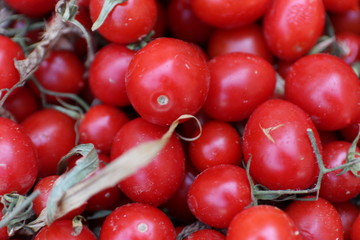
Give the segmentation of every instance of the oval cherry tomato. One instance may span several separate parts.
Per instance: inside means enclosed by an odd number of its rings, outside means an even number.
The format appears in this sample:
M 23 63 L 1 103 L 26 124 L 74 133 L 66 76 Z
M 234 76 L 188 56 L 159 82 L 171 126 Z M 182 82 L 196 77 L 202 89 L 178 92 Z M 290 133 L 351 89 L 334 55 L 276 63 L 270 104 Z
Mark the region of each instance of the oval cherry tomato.
M 55 9 L 55 6 L 58 0 L 28 0 L 24 1 L 12 0 L 5 0 L 6 4 L 7 4 L 13 9 L 19 13 L 24 14 L 30 17 L 42 17 L 49 13 Z
M 343 59 L 347 64 L 351 64 L 360 59 L 360 36 L 354 33 L 348 32 L 341 32 L 337 34 L 336 35 L 336 40 L 338 44 L 339 44 L 343 52 L 342 56 L 341 54 L 341 59 Z
M 339 13 L 331 14 L 330 13 L 330 17 L 332 24 L 333 24 L 336 31 L 336 33 L 343 32 L 352 32 L 356 34 L 360 34 L 360 27 L 359 29 L 360 21 L 360 8 L 352 10 L 351 10 Z
M 78 128 L 80 139 L 79 138 L 80 143 L 90 143 L 94 144 L 95 148 L 100 151 L 106 154 L 110 153 L 112 143 L 115 136 L 118 131 L 129 119 L 127 115 L 122 111 L 114 107 L 103 104 L 99 104 L 91 107 L 85 114 L 82 119 L 79 125 L 79 130 Z
M 350 236 L 351 228 L 360 212 L 360 210 L 358 206 L 353 203 L 349 201 L 344 201 L 346 202 L 336 203 L 333 204 L 340 216 L 343 227 L 344 233 L 344 240 L 351 240 Z
M 90 66 L 89 73 L 89 83 L 91 91 L 97 99 L 106 104 L 117 106 L 126 106 L 130 104 L 126 93 L 125 82 L 125 76 L 130 60 L 133 58 L 134 52 L 124 46 L 115 44 L 109 44 L 98 50 Z
M 191 211 L 198 220 L 212 227 L 221 228 L 227 228 L 235 215 L 246 207 L 251 203 L 251 199 L 250 186 L 244 169 L 238 166 L 226 164 L 222 164 L 208 168 L 199 174 L 195 179 L 188 192 L 188 204 Z
M 147 203 L 156 206 L 166 202 L 177 190 L 183 181 L 185 164 L 184 153 L 180 140 L 174 135 L 173 135 L 166 146 L 162 150 L 147 166 L 141 169 L 131 176 L 121 181 L 119 184 L 120 189 L 132 200 L 138 202 Z M 163 134 L 167 131 L 166 127 L 155 125 L 148 122 L 141 118 L 136 118 L 123 125 L 115 136 L 111 150 L 111 159 L 113 160 L 117 157 L 122 155 L 123 153 L 139 144 L 147 141 L 160 139 Z
M 285 211 L 290 217 L 294 222 L 300 233 L 302 240 L 343 240 L 343 230 L 341 220 L 339 214 L 333 205 L 325 199 L 320 198 L 315 201 L 307 201 L 305 198 L 305 201 L 294 201 L 286 207 Z
M 21 194 L 25 194 L 31 189 L 37 178 L 38 174 L 38 160 L 36 156 L 35 148 L 31 140 L 22 129 L 20 125 L 6 118 L 0 117 L 0 184 L 0 196 L 8 193 L 15 192 Z
M 215 230 L 211 229 L 202 229 L 191 234 L 183 240 L 220 240 L 224 240 L 227 238 L 223 234 Z
M 221 164 L 229 164 L 240 165 L 242 160 L 242 155 L 241 138 L 239 134 L 234 127 L 226 122 L 216 121 L 207 121 L 203 126 L 201 136 L 197 140 L 190 142 L 188 149 L 190 159 L 193 165 L 200 171 L 202 171 L 209 167 Z
M 250 23 L 254 22 L 262 16 L 269 5 L 270 0 L 257 0 L 249 1 L 227 0 L 192 0 L 191 2 L 194 13 L 202 20 L 206 23 L 213 26 L 220 28 L 232 28 L 237 27 L 244 26 Z
M 0 36 L 0 77 L 1 81 L 0 82 L 0 89 L 9 88 L 10 88 L 20 80 L 20 76 L 18 71 L 15 67 L 14 63 L 14 59 L 20 60 L 24 58 L 24 54 L 20 46 L 9 38 L 5 36 L 1 35 Z
M 345 127 L 356 121 L 360 111 L 360 82 L 351 67 L 337 57 L 326 54 L 314 54 L 303 57 L 292 65 L 289 75 L 285 82 L 285 98 L 296 104 L 309 114 L 319 130 L 337 130 Z
M 325 12 L 323 2 L 322 0 L 297 0 L 293 1 L 283 0 L 274 0 L 264 17 L 263 24 L 263 29 L 266 40 L 270 48 L 275 55 L 284 60 L 291 61 L 295 60 L 306 54 L 313 46 L 321 35 L 323 31 L 325 20 Z
M 71 220 L 58 220 L 54 222 L 51 225 L 43 227 L 36 235 L 34 239 L 35 240 L 57 240 L 61 239 L 72 240 L 95 240 L 97 239 L 95 235 L 91 232 L 87 226 L 83 225 L 81 230 L 80 233 L 76 233 L 76 231 L 74 228 Z
M 260 105 L 253 113 L 246 124 L 243 139 L 243 151 L 246 163 L 251 159 L 250 173 L 254 180 L 270 189 L 305 189 L 311 186 L 316 180 L 319 171 L 316 159 L 306 130 L 310 128 L 314 133 L 319 149 L 321 145 L 318 133 L 313 123 L 310 118 L 302 109 L 288 101 L 277 99 L 272 99 Z
M 146 120 L 153 123 L 161 125 L 168 125 L 183 114 L 194 114 L 200 110 L 206 99 L 208 93 L 210 81 L 206 61 L 203 54 L 198 48 L 191 44 L 174 38 L 159 38 L 154 40 L 137 52 L 130 63 L 126 80 L 126 87 L 128 96 L 132 105 L 139 114 Z
M 76 145 L 75 120 L 71 118 L 63 113 L 53 109 L 42 109 L 28 116 L 21 124 L 25 132 L 31 139 L 34 145 L 38 155 L 39 165 L 39 177 L 44 177 L 50 175 L 55 175 L 57 172 L 57 165 L 61 158 L 71 150 Z
M 325 199 L 331 202 L 343 202 L 351 199 L 356 196 L 360 193 L 360 178 L 356 176 L 350 171 L 348 171 L 340 175 L 338 175 L 341 171 L 340 169 L 325 174 L 322 179 L 320 190 L 320 196 Z M 351 142 L 341 141 L 335 141 L 327 144 L 323 146 L 323 160 L 325 168 L 333 168 L 346 163 L 346 160 L 349 149 L 351 146 Z M 356 152 L 360 151 L 357 147 Z M 359 155 L 354 157 L 359 157 L 360 153 Z
M 102 25 L 97 30 L 100 34 L 108 40 L 115 43 L 124 44 L 135 42 L 143 37 L 151 31 L 156 21 L 157 15 L 157 7 L 154 0 L 134 0 L 130 1 L 125 1 L 122 3 L 116 5 L 106 18 Z M 99 15 L 105 0 L 90 0 L 89 8 L 92 21 L 95 22 Z
M 260 205 L 256 206 L 253 206 L 242 211 L 235 216 L 231 222 L 228 231 L 226 240 L 250 240 L 254 239 L 279 240 L 301 240 L 301 238 L 298 230 L 295 226 L 294 223 L 286 213 L 278 208 L 273 206 L 267 205 Z
M 359 214 L 353 223 L 350 231 L 350 239 L 353 240 L 359 240 L 360 238 L 360 216 Z
M 273 95 L 275 87 L 276 79 L 275 72 L 271 64 L 262 58 L 251 54 L 240 53 L 229 53 L 216 57 L 209 61 L 209 67 L 211 78 L 211 83 L 209 93 L 203 108 L 206 114 L 215 119 L 225 121 L 238 121 L 247 119 L 255 108 L 263 102 L 267 100 Z
M 160 210 L 150 205 L 138 203 L 129 203 L 131 204 L 124 205 L 114 210 L 106 219 L 102 226 L 99 240 L 121 239 L 142 240 L 172 240 L 176 238 L 174 226 L 168 217 Z

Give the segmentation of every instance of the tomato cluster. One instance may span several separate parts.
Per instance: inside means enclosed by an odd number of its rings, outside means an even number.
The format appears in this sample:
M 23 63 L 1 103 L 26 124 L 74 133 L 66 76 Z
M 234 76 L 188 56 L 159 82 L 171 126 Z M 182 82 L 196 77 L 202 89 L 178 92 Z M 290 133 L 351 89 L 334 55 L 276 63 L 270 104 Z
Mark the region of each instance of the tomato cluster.
M 246 240 L 255 239 L 278 240 L 360 240 L 360 151 L 359 147 L 360 115 L 360 0 L 250 0 L 31 0 L 25 1 L 5 0 L 0 11 L 0 95 L 0 219 L 6 219 L 13 208 L 7 203 L 16 196 L 27 197 L 39 192 L 31 204 L 30 217 L 21 219 L 21 225 L 0 227 L 0 240 L 23 239 L 179 240 Z M 149 164 L 110 187 L 101 189 L 62 216 L 35 231 L 30 221 L 42 218 L 53 198 L 53 191 L 85 157 L 66 155 L 76 146 L 90 144 L 96 150 L 98 168 L 79 182 L 92 178 L 141 144 L 163 138 L 173 122 L 183 115 L 192 115 L 197 119 L 182 119 L 176 130 Z

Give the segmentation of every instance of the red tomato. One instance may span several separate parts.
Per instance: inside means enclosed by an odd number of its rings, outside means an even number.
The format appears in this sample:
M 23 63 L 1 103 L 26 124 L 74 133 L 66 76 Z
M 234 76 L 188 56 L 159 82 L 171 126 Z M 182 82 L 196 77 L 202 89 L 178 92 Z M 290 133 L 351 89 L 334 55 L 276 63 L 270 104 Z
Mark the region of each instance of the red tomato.
M 337 170 L 325 174 L 322 179 L 320 190 L 320 196 L 325 199 L 332 202 L 343 202 L 351 199 L 356 196 L 360 193 L 360 178 L 356 176 L 350 171 L 348 171 L 344 174 L 338 175 L 342 170 Z M 323 160 L 325 168 L 333 168 L 346 163 L 346 159 L 348 151 L 351 146 L 351 143 L 344 141 L 335 141 L 327 144 L 323 146 Z M 357 148 L 356 151 L 360 152 L 360 149 Z M 360 157 L 360 154 L 359 155 L 356 157 Z
M 290 101 L 296 104 L 309 114 L 319 130 L 336 130 L 341 129 L 349 125 L 355 121 L 359 115 L 360 109 L 360 82 L 351 67 L 337 57 L 326 54 L 314 54 L 303 57 L 293 64 L 288 77 L 285 82 L 285 97 Z
M 226 240 L 250 240 L 254 239 L 273 240 L 301 240 L 299 232 L 292 221 L 287 214 L 278 208 L 268 205 L 260 205 L 256 206 L 253 206 L 242 211 L 235 216 L 231 222 L 228 231 Z
M 94 144 L 95 148 L 100 151 L 104 153 L 110 153 L 112 143 L 116 133 L 129 119 L 124 112 L 114 107 L 103 104 L 99 104 L 91 107 L 85 114 L 82 119 L 79 125 L 79 129 L 80 143 L 90 143 Z
M 223 234 L 215 230 L 211 229 L 202 229 L 191 234 L 183 240 L 224 240 L 227 238 Z
M 358 0 L 345 0 L 341 1 L 335 0 L 323 0 L 324 5 L 327 11 L 334 12 L 345 12 L 350 10 L 354 10 L 358 9 L 359 5 Z
M 154 0 L 133 0 L 131 1 L 125 1 L 122 3 L 116 5 L 106 18 L 103 24 L 97 30 L 103 37 L 112 42 L 121 44 L 125 44 L 138 41 L 139 39 L 143 37 L 151 31 L 156 21 L 157 15 L 157 7 Z M 92 21 L 95 22 L 99 15 L 105 0 L 90 0 L 89 10 Z
M 57 170 L 57 165 L 61 158 L 71 150 L 75 145 L 76 138 L 75 127 L 75 120 L 66 115 L 65 114 L 53 109 L 44 109 L 36 112 L 26 118 L 21 124 L 25 132 L 31 139 L 37 152 L 39 160 L 39 177 L 43 177 L 56 174 Z
M 55 182 L 59 177 L 58 175 L 52 175 L 41 179 L 37 182 L 34 188 L 34 191 L 39 190 L 40 194 L 33 200 L 33 210 L 36 215 L 39 216 L 43 209 L 47 206 L 47 202 L 51 191 L 53 187 Z M 75 216 L 80 215 L 84 210 L 87 204 L 83 204 L 82 206 L 78 208 L 71 211 L 62 217 L 60 218 L 63 219 L 68 219 L 72 220 Z
M 9 38 L 5 36 L 1 35 L 0 36 L 0 67 L 1 65 L 0 72 L 0 89 L 9 88 L 10 88 L 20 80 L 20 76 L 18 70 L 15 68 L 14 63 L 14 59 L 20 60 L 24 58 L 24 54 L 20 46 Z
M 270 189 L 305 189 L 311 186 L 316 181 L 319 171 L 316 159 L 309 139 L 307 133 L 308 127 L 313 131 L 319 147 L 321 146 L 317 130 L 308 115 L 296 105 L 284 100 L 276 99 L 272 99 L 264 103 L 257 108 L 250 117 L 245 127 L 243 139 L 243 152 L 247 163 L 251 157 L 250 172 L 255 181 L 265 186 Z
M 360 8 L 343 12 L 334 14 L 330 14 L 330 18 L 332 23 L 333 24 L 336 31 L 336 33 L 343 32 L 352 32 L 358 34 L 360 34 Z
M 106 104 L 117 106 L 125 106 L 130 104 L 126 93 L 125 82 L 125 76 L 130 61 L 134 55 L 134 51 L 130 50 L 124 46 L 113 44 L 108 44 L 97 52 L 91 64 L 89 71 L 89 83 L 91 91 L 97 99 Z
M 246 207 L 251 203 L 251 199 L 250 186 L 244 169 L 238 166 L 226 164 L 222 164 L 208 168 L 199 174 L 195 179 L 188 192 L 188 204 L 191 211 L 198 220 L 212 227 L 219 228 L 227 228 L 235 215 Z
M 202 21 L 195 15 L 191 6 L 191 0 L 171 0 L 167 8 L 167 17 L 170 33 L 175 37 L 183 40 L 200 44 L 206 42 L 211 33 L 213 28 L 207 24 Z
M 201 136 L 197 140 L 190 142 L 188 149 L 190 159 L 193 165 L 200 171 L 202 171 L 209 167 L 221 164 L 229 164 L 240 165 L 242 160 L 242 155 L 241 138 L 239 134 L 233 126 L 228 123 L 219 121 L 209 121 L 204 124 L 202 128 L 202 132 Z
M 295 0 L 291 1 L 285 0 L 274 0 L 264 17 L 263 24 L 263 29 L 266 40 L 270 48 L 276 56 L 284 60 L 291 61 L 295 60 L 306 54 L 313 46 L 317 41 L 323 31 L 325 20 L 325 12 L 322 0 Z
M 261 27 L 257 24 L 253 23 L 254 24 L 249 24 L 242 27 L 231 29 L 216 29 L 211 35 L 208 40 L 207 48 L 207 52 L 211 59 L 212 58 L 226 53 L 235 52 L 240 52 L 253 54 L 265 58 L 269 63 L 273 62 L 273 55 L 266 43 Z
M 205 101 L 208 93 L 210 81 L 206 61 L 203 54 L 198 48 L 191 44 L 174 38 L 159 38 L 154 40 L 137 52 L 130 63 L 126 80 L 126 87 L 128 96 L 131 103 L 137 112 L 146 120 L 153 123 L 161 125 L 168 125 L 183 114 L 194 114 L 201 108 Z
M 166 202 L 177 190 L 183 181 L 185 164 L 184 159 L 184 153 L 179 139 L 174 134 L 166 145 L 162 150 L 147 166 L 141 169 L 131 176 L 123 180 L 119 183 L 119 187 L 131 200 L 139 202 L 146 203 L 156 206 Z M 128 150 L 143 142 L 160 139 L 163 134 L 167 131 L 167 128 L 149 123 L 141 118 L 136 118 L 123 125 L 115 136 L 111 151 L 111 158 L 112 160 L 121 155 Z
M 170 220 L 162 211 L 150 205 L 138 203 L 132 203 L 130 204 L 124 205 L 114 210 L 106 219 L 102 226 L 99 240 L 121 239 L 142 240 L 173 240 L 176 238 L 175 229 Z
M 83 76 L 85 69 L 82 63 L 73 52 L 61 50 L 55 50 L 50 52 L 48 56 L 42 62 L 34 74 L 39 83 L 46 89 L 57 92 L 68 93 L 78 93 L 84 85 L 84 80 Z
M 248 24 L 254 22 L 262 16 L 269 5 L 271 1 L 269 0 L 237 1 L 239 0 L 192 0 L 191 2 L 194 13 L 202 20 L 210 25 L 220 28 L 233 28 L 247 25 Z
M 336 35 L 336 40 L 337 42 L 340 46 L 343 52 L 343 56 L 342 54 L 341 57 L 347 64 L 351 64 L 360 59 L 360 36 L 354 33 L 348 32 L 342 32 L 337 34 Z
M 58 220 L 54 222 L 49 226 L 46 226 L 41 229 L 37 234 L 34 239 L 35 240 L 57 240 L 61 239 L 72 240 L 95 240 L 97 239 L 95 235 L 91 232 L 87 226 L 83 225 L 80 233 L 78 234 L 76 233 L 71 220 Z
M 341 220 L 339 214 L 333 205 L 329 202 L 321 198 L 317 199 L 319 200 L 313 201 L 307 201 L 306 199 L 303 201 L 294 201 L 284 210 L 290 217 L 294 221 L 295 225 L 298 229 L 303 240 L 343 240 L 343 230 Z
M 346 202 L 336 203 L 333 204 L 340 216 L 344 232 L 344 240 L 351 240 L 350 235 L 351 228 L 356 219 L 360 212 L 360 211 L 359 207 L 349 201 L 344 201 Z
M 215 119 L 225 121 L 237 121 L 247 119 L 255 108 L 263 102 L 269 99 L 273 94 L 275 88 L 276 78 L 274 69 L 267 61 L 260 57 L 251 54 L 239 53 L 229 53 L 214 58 L 209 62 L 209 66 L 211 78 L 210 90 L 203 108 L 206 114 Z
M 30 17 L 42 17 L 49 13 L 55 9 L 55 6 L 58 0 L 28 0 L 24 1 L 14 0 L 5 0 L 6 4 L 7 4 L 13 9 L 19 13 L 24 14 Z
M 35 148 L 31 140 L 22 129 L 20 125 L 6 118 L 0 117 L 0 184 L 0 196 L 12 192 L 16 192 L 20 194 L 25 194 L 31 189 L 37 178 L 38 172 L 38 160 L 36 156 Z
M 350 125 L 345 128 L 340 130 L 340 135 L 347 141 L 352 142 L 355 138 L 359 132 L 360 130 L 360 120 L 359 120 L 355 123 Z M 360 140 L 356 145 L 360 147 Z
M 359 214 L 353 223 L 350 231 L 350 239 L 353 240 L 359 240 L 360 238 L 360 214 Z

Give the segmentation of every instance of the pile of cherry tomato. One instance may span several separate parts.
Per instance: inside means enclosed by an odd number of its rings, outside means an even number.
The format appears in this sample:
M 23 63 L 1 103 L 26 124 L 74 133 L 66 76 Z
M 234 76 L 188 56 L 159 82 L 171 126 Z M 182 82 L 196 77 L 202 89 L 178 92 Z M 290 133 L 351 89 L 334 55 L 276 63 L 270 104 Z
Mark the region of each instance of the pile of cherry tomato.
M 255 240 L 360 240 L 360 145 L 357 141 L 360 123 L 360 1 L 356 0 L 217 0 L 4 0 L 0 12 L 0 142 L 0 219 L 10 212 L 6 203 L 19 196 L 25 198 L 36 191 L 40 193 L 31 203 L 27 218 L 14 230 L 10 225 L 0 228 L 0 240 L 13 239 L 50 240 L 54 239 L 147 240 Z M 27 224 L 37 218 L 48 205 L 49 195 L 63 172 L 57 171 L 61 160 L 71 149 L 81 144 L 93 144 L 99 159 L 99 171 L 120 156 L 142 143 L 161 138 L 176 119 L 183 114 L 193 115 L 199 120 L 200 126 L 192 119 L 182 121 L 165 146 L 148 165 L 111 187 L 98 192 L 82 205 L 36 231 L 27 229 Z M 69 31 L 47 46 L 45 54 L 30 77 L 24 80 L 14 62 L 26 59 L 41 45 L 42 37 L 56 18 L 64 17 L 69 12 L 56 10 L 60 1 L 71 6 L 73 16 L 65 25 L 79 30 L 74 22 L 80 24 L 85 31 Z M 77 164 L 75 156 L 67 162 L 67 172 Z

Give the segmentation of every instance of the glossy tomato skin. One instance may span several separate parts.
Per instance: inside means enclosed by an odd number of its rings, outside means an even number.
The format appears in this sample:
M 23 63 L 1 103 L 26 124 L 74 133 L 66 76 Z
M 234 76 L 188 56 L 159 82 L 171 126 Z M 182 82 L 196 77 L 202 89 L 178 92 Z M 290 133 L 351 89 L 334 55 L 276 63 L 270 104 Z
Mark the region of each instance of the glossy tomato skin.
M 269 5 L 271 1 L 267 0 L 244 1 L 230 0 L 216 1 L 218 0 L 191 0 L 192 7 L 195 13 L 201 20 L 210 25 L 220 28 L 233 28 L 247 25 L 254 22 L 262 16 Z
M 209 90 L 210 80 L 208 69 L 204 55 L 196 46 L 181 40 L 170 38 L 157 38 L 136 53 L 129 66 L 126 81 L 127 94 L 132 105 L 139 114 L 146 120 L 152 123 L 162 125 L 168 125 L 183 114 L 194 114 L 199 111 L 206 99 Z
M 20 125 L 6 118 L 0 117 L 0 183 L 0 196 L 12 192 L 16 192 L 20 194 L 25 194 L 31 189 L 37 178 L 38 174 L 38 161 L 34 145 L 31 140 L 22 129 Z
M 191 211 L 198 220 L 212 227 L 219 228 L 227 228 L 235 215 L 246 207 L 251 203 L 251 199 L 250 186 L 244 169 L 238 166 L 227 164 L 223 164 L 208 168 L 199 174 L 195 179 L 188 192 L 188 204 Z
M 24 54 L 20 46 L 9 38 L 5 36 L 1 35 L 0 36 L 0 65 L 2 66 L 0 69 L 0 89 L 9 88 L 10 88 L 20 80 L 20 76 L 18 71 L 15 67 L 14 63 L 14 59 L 20 60 L 24 58 Z
M 207 47 L 207 52 L 210 58 L 221 55 L 226 53 L 235 52 L 241 52 L 253 54 L 262 57 L 272 64 L 273 60 L 273 55 L 265 40 L 261 27 L 257 23 L 253 23 L 242 27 L 230 29 L 217 29 L 213 31 L 208 40 Z
M 292 61 L 297 59 L 306 54 L 313 46 L 321 35 L 323 31 L 325 20 L 325 12 L 322 0 L 297 0 L 293 1 L 283 0 L 275 0 L 265 14 L 263 22 L 263 29 L 266 41 L 274 54 L 280 58 L 287 61 Z
M 52 50 L 49 54 L 42 62 L 39 66 L 34 75 L 40 84 L 46 89 L 57 92 L 68 93 L 72 93 L 76 94 L 82 89 L 85 83 L 83 76 L 85 69 L 82 63 L 74 53 L 70 51 L 62 50 Z
M 180 141 L 174 134 L 166 145 L 162 150 L 147 166 L 141 169 L 131 176 L 121 181 L 119 184 L 120 189 L 132 200 L 138 202 L 147 203 L 156 206 L 166 202 L 177 190 L 180 186 L 184 178 L 185 164 L 184 152 Z M 160 139 L 163 134 L 167 131 L 166 127 L 155 125 L 148 122 L 141 118 L 137 118 L 128 122 L 120 128 L 114 139 L 111 151 L 111 161 L 122 154 L 126 151 L 134 147 L 139 144 L 147 141 Z
M 343 230 L 341 220 L 339 214 L 333 205 L 325 199 L 320 198 L 315 201 L 295 201 L 291 203 L 286 207 L 285 211 L 290 217 L 294 222 L 300 233 L 302 240 L 343 240 Z
M 350 239 L 353 240 L 359 240 L 360 238 L 360 215 L 358 215 L 354 222 L 353 223 L 353 224 L 350 231 Z
M 90 230 L 87 226 L 83 225 L 81 231 L 77 236 L 74 232 L 73 226 L 71 220 L 58 220 L 54 222 L 51 225 L 43 227 L 36 235 L 34 239 L 35 240 L 57 240 L 61 239 L 72 240 L 95 240 L 97 239 L 95 235 Z
M 351 228 L 360 212 L 360 208 L 350 201 L 344 201 L 346 202 L 337 203 L 333 203 L 334 206 L 338 212 L 340 216 L 343 228 L 344 234 L 344 240 L 351 240 L 350 236 Z
M 276 240 L 301 240 L 299 232 L 290 218 L 285 212 L 276 207 L 268 205 L 260 205 L 256 206 L 253 206 L 242 211 L 235 216 L 231 222 L 228 231 L 226 240 L 240 240 L 238 239 L 247 240 L 257 239 Z
M 188 149 L 190 159 L 193 165 L 200 171 L 202 171 L 209 167 L 221 164 L 229 164 L 240 165 L 242 160 L 242 153 L 241 138 L 239 134 L 233 126 L 226 122 L 216 121 L 215 120 L 206 122 L 203 126 L 201 136 L 197 139 L 190 142 Z
M 320 196 L 327 200 L 331 202 L 343 202 L 351 199 L 356 196 L 360 193 L 360 178 L 357 177 L 350 171 L 345 172 L 344 174 L 338 175 L 341 171 L 340 169 L 325 174 L 322 179 L 320 190 Z M 325 168 L 331 168 L 339 166 L 346 163 L 346 159 L 351 143 L 344 141 L 335 141 L 327 144 L 323 146 L 323 160 Z M 355 152 L 359 152 L 359 148 L 357 148 Z
M 341 57 L 347 64 L 351 64 L 360 59 L 360 36 L 357 34 L 349 32 L 343 32 L 336 34 L 336 40 L 344 52 L 342 56 Z
M 116 5 L 106 18 L 102 25 L 97 30 L 101 35 L 111 42 L 121 44 L 126 44 L 138 41 L 141 38 L 150 32 L 155 24 L 157 16 L 157 7 L 154 0 L 135 0 L 131 1 L 126 1 L 123 3 Z M 92 21 L 95 22 L 99 15 L 105 0 L 90 0 L 89 8 Z
M 76 140 L 75 125 L 75 120 L 66 115 L 65 114 L 53 109 L 42 109 L 27 117 L 21 124 L 25 132 L 31 139 L 38 155 L 39 163 L 39 177 L 43 177 L 56 174 L 57 170 L 57 165 L 61 158 L 71 150 L 75 145 Z
M 103 103 L 115 106 L 126 106 L 130 104 L 126 93 L 125 82 L 125 77 L 128 66 L 135 52 L 122 45 L 114 44 L 109 44 L 98 50 L 90 66 L 89 73 L 89 84 L 93 95 Z
M 250 173 L 255 181 L 271 189 L 305 189 L 311 186 L 316 180 L 319 171 L 316 160 L 307 132 L 308 127 L 312 130 L 315 136 L 317 144 L 321 150 L 321 145 L 318 133 L 313 123 L 310 118 L 304 111 L 294 104 L 285 100 L 277 99 L 272 99 L 262 104 L 253 112 L 245 126 L 243 138 L 243 151 L 246 163 L 251 159 Z
M 175 229 L 170 220 L 162 211 L 148 204 L 136 203 L 131 203 L 122 206 L 114 210 L 106 219 L 102 226 L 99 240 L 118 239 L 145 240 L 173 240 L 176 238 Z
M 30 17 L 42 17 L 46 15 L 55 9 L 55 6 L 58 0 L 25 0 L 27 1 L 20 0 L 22 1 L 16 0 L 5 0 L 5 1 L 10 7 L 16 11 L 21 14 L 24 14 Z
M 226 238 L 226 236 L 219 232 L 215 230 L 211 229 L 202 229 L 191 234 L 183 240 L 225 240 Z
M 121 110 L 111 106 L 103 104 L 99 104 L 91 107 L 85 114 L 81 120 L 78 131 L 79 131 L 80 143 L 92 143 L 96 149 L 103 153 L 108 154 L 110 153 L 112 143 L 116 133 L 128 120 L 129 122 L 129 117 Z
M 206 114 L 215 119 L 223 121 L 238 121 L 247 119 L 255 108 L 263 102 L 269 99 L 273 94 L 275 87 L 276 78 L 274 70 L 270 63 L 258 56 L 238 52 L 236 53 L 230 53 L 215 57 L 208 62 L 211 79 L 211 83 L 209 93 L 203 108 Z
M 314 54 L 303 57 L 293 64 L 288 77 L 285 82 L 285 98 L 296 104 L 309 114 L 319 130 L 326 130 L 330 131 L 344 128 L 354 122 L 359 115 L 360 93 L 360 83 L 351 67 L 337 57 L 326 54 Z

